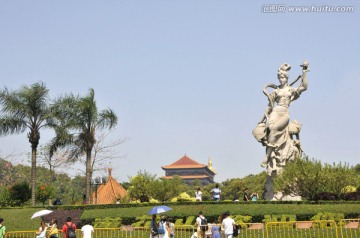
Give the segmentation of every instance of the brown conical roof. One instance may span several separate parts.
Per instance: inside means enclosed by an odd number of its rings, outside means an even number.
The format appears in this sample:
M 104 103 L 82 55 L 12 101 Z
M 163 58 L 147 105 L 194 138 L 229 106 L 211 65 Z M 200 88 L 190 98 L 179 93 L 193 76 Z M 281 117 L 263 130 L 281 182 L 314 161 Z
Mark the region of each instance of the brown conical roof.
M 106 183 L 101 185 L 98 185 L 97 192 L 97 199 L 95 198 L 96 196 L 95 196 L 96 191 L 95 190 L 92 196 L 92 203 L 95 204 L 95 200 L 97 200 L 97 205 L 98 204 L 112 204 L 116 202 L 116 200 L 124 197 L 127 195 L 127 191 L 125 190 L 123 186 L 114 179 L 111 174 L 111 169 L 109 169 L 109 173 L 108 178 Z

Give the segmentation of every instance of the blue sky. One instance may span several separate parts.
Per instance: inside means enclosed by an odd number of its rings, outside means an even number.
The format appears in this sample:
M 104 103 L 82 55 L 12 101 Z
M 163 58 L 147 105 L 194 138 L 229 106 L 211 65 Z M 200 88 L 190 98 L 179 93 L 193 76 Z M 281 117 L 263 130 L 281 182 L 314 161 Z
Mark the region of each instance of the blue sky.
M 188 0 L 84 1 L 6 0 L 0 2 L 0 86 L 16 90 L 22 85 L 42 81 L 46 84 L 53 98 L 68 93 L 85 95 L 89 88 L 94 88 L 99 109 L 112 108 L 120 118 L 116 130 L 111 134 L 112 138 L 131 138 L 117 149 L 117 153 L 126 157 L 112 162 L 113 174 L 119 181 L 126 181 L 141 169 L 162 177 L 164 171 L 160 168 L 177 160 L 185 154 L 201 163 L 206 163 L 210 156 L 217 173 L 215 180 L 220 182 L 229 178 L 242 177 L 263 171 L 260 164 L 265 152 L 263 147 L 253 138 L 251 132 L 261 117 L 268 100 L 262 93 L 263 86 L 269 83 L 278 83 L 276 76 L 277 68 L 284 62 L 291 64 L 290 78 L 294 79 L 302 72 L 299 66 L 305 58 L 310 62 L 309 89 L 290 106 L 291 120 L 296 119 L 304 125 L 300 135 L 305 154 L 326 163 L 348 162 L 351 166 L 359 163 L 358 142 L 360 114 L 360 69 L 359 65 L 360 45 L 359 16 L 360 6 L 359 1 L 334 1 L 329 2 L 307 1 L 287 1 L 281 2 L 253 1 L 249 5 L 237 0 L 204 0 L 192 1 Z M 29 152 L 30 147 L 25 134 L 0 138 L 0 153 Z M 353 6 L 354 12 L 289 12 L 289 6 Z M 285 5 L 285 11 L 280 13 L 268 13 L 261 9 L 273 4 Z M 40 143 L 45 144 L 51 137 L 51 133 L 44 131 Z

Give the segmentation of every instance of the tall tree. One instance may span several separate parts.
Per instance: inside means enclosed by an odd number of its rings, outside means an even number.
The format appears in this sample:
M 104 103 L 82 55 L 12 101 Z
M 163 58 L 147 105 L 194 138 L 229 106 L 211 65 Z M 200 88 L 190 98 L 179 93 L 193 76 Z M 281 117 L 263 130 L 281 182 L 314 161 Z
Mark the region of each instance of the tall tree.
M 91 195 L 92 161 L 92 152 L 96 143 L 96 131 L 100 130 L 113 128 L 117 123 L 118 119 L 115 113 L 111 109 L 107 109 L 100 111 L 98 110 L 95 99 L 95 93 L 93 89 L 89 89 L 89 94 L 83 97 L 69 95 L 59 98 L 54 105 L 54 113 L 56 116 L 58 126 L 55 128 L 56 134 L 55 138 L 51 141 L 50 154 L 51 155 L 60 148 L 64 148 L 68 151 L 69 159 L 74 161 L 79 159 L 82 155 L 86 155 L 85 167 L 86 165 L 86 191 L 87 203 L 89 203 L 89 199 Z
M 29 130 L 27 136 L 31 146 L 31 205 L 35 206 L 36 176 L 36 165 L 37 149 L 40 139 L 40 129 L 51 126 L 52 122 L 51 111 L 49 105 L 48 90 L 42 82 L 36 83 L 29 86 L 24 85 L 18 90 L 10 90 L 6 88 L 0 91 L 0 104 L 2 105 L 0 119 L 0 135 L 5 136 L 11 134 L 17 134 L 22 133 L 27 130 Z

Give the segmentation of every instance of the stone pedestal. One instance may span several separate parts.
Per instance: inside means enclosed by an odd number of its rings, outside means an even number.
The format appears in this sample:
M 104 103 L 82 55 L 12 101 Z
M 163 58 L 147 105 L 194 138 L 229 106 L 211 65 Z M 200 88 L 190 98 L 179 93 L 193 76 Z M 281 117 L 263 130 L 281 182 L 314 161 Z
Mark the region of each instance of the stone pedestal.
M 300 196 L 293 194 L 285 195 L 281 192 L 274 192 L 273 183 L 273 179 L 276 175 L 276 173 L 274 171 L 271 176 L 269 174 L 266 179 L 264 192 L 263 194 L 263 198 L 268 201 L 300 201 L 302 200 L 301 196 Z
M 273 176 L 275 176 L 275 174 L 273 171 L 272 176 L 268 175 L 266 179 L 264 191 L 263 196 L 264 199 L 269 201 L 273 199 L 274 195 L 273 182 Z

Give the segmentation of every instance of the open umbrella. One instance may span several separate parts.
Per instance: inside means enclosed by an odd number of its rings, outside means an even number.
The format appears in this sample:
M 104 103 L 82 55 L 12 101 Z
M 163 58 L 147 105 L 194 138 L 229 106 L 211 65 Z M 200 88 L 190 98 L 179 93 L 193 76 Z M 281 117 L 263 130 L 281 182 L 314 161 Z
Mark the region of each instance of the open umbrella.
M 36 212 L 32 215 L 31 219 L 38 217 L 40 217 L 44 216 L 53 212 L 52 210 L 41 210 Z
M 156 206 L 150 209 L 151 210 L 147 213 L 152 215 L 154 214 L 157 214 L 165 212 L 172 210 L 173 209 L 169 207 L 164 205 L 160 205 L 162 206 Z

